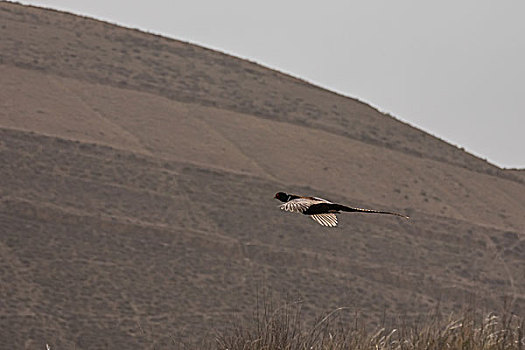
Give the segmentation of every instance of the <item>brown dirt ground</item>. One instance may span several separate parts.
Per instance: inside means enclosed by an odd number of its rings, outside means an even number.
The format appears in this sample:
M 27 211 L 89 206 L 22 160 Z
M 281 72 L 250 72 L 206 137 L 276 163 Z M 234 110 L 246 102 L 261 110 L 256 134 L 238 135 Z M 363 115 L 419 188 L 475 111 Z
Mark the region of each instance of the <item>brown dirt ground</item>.
M 258 292 L 264 289 L 302 301 L 307 319 L 346 305 L 374 326 L 386 316 L 416 319 L 439 307 L 443 313 L 474 305 L 483 310 L 500 311 L 505 307 L 523 316 L 525 305 L 525 178 L 520 170 L 503 170 L 351 98 L 341 96 L 255 64 L 200 47 L 72 15 L 2 2 L 0 8 L 0 335 L 5 348 L 33 348 L 49 344 L 56 348 L 167 348 L 204 338 L 210 339 L 234 317 L 250 318 Z M 341 215 L 338 229 L 322 228 L 304 216 L 281 213 L 272 195 L 279 190 L 315 195 L 350 205 L 395 210 L 411 215 L 410 222 L 395 217 L 352 214 Z

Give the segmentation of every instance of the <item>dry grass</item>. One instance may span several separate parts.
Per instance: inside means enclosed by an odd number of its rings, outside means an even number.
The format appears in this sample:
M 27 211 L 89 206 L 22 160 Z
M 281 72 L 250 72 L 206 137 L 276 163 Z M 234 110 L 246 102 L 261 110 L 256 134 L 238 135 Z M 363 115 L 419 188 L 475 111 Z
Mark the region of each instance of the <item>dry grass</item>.
M 450 316 L 446 318 L 436 315 L 410 325 L 403 323 L 397 328 L 382 328 L 371 331 L 355 317 L 353 322 L 341 323 L 341 315 L 350 311 L 345 308 L 339 308 L 317 320 L 315 324 L 307 326 L 302 320 L 300 303 L 286 303 L 276 308 L 272 303 L 265 303 L 261 309 L 259 304 L 252 320 L 247 323 L 234 325 L 217 336 L 216 348 L 222 350 L 271 350 L 275 349 L 292 350 L 318 349 L 322 350 L 363 349 L 413 350 L 454 349 L 475 350 L 488 349 L 516 349 L 520 350 L 525 348 L 524 327 L 524 320 L 514 315 L 503 315 L 489 314 L 485 316 L 469 311 L 464 312 L 460 315 Z

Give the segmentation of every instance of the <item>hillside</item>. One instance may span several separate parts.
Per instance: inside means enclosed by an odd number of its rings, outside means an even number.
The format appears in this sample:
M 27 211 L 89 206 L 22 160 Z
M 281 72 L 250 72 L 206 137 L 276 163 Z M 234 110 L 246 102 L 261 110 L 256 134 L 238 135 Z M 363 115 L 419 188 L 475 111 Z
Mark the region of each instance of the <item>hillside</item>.
M 0 336 L 7 348 L 32 348 L 48 343 L 58 348 L 90 348 L 167 347 L 175 340 L 186 342 L 202 336 L 212 338 L 214 329 L 223 327 L 226 315 L 250 316 L 258 291 L 265 288 L 303 301 L 305 313 L 309 318 L 341 306 L 349 306 L 373 324 L 386 314 L 416 318 L 439 306 L 446 313 L 473 302 L 481 309 L 499 311 L 504 305 L 519 315 L 525 311 L 525 180 L 521 171 L 503 170 L 351 98 L 341 96 L 264 67 L 194 45 L 59 12 L 0 2 L 0 228 L 1 313 Z M 272 194 L 280 190 L 316 195 L 351 205 L 395 210 L 409 214 L 412 220 L 364 215 L 341 215 L 339 229 L 324 229 L 303 216 L 280 213 Z

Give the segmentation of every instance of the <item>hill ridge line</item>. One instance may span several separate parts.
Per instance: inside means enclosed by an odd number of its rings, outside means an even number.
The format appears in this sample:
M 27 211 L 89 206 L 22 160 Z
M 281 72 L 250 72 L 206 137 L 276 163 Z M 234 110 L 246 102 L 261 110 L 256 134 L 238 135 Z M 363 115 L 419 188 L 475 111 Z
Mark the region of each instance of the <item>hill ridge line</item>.
M 265 177 L 249 172 L 238 171 L 233 169 L 218 167 L 204 163 L 197 162 L 186 160 L 164 158 L 149 154 L 129 150 L 116 147 L 112 145 L 99 142 L 86 141 L 67 138 L 55 135 L 51 135 L 27 130 L 0 126 L 0 132 L 19 133 L 47 138 L 50 141 L 59 140 L 67 142 L 73 147 L 76 143 L 98 147 L 112 151 L 121 152 L 134 157 L 141 157 L 154 163 L 158 163 L 162 162 L 169 163 L 173 163 L 183 167 L 190 166 L 202 171 L 210 171 L 238 176 L 245 178 L 251 178 L 260 181 L 270 181 L 280 185 L 285 184 L 273 176 L 271 178 Z M 481 174 L 490 176 L 509 181 L 516 182 L 525 186 L 525 181 L 515 181 L 511 179 L 498 177 L 497 175 L 481 173 Z M 436 217 L 442 217 L 451 220 L 459 220 L 459 219 L 447 216 L 436 215 Z M 308 185 L 296 182 L 295 187 L 304 187 Z M 477 173 L 476 171 L 456 165 L 453 166 Z M 88 155 L 91 157 L 100 158 L 93 155 Z M 364 198 L 354 198 L 358 201 Z M 492 227 L 500 229 L 497 225 Z M 470 222 L 465 219 L 464 222 Z M 372 205 L 375 203 L 369 203 Z
M 21 133 L 34 136 L 47 138 L 51 141 L 58 140 L 70 143 L 71 145 L 80 144 L 91 146 L 104 148 L 108 150 L 121 152 L 131 156 L 139 157 L 158 163 L 162 162 L 167 163 L 174 163 L 182 166 L 187 165 L 200 169 L 226 173 L 238 176 L 251 177 L 249 178 L 269 180 L 269 179 L 247 172 L 237 171 L 233 169 L 222 168 L 198 162 L 194 162 L 186 160 L 164 158 L 155 156 L 147 153 L 143 153 L 115 147 L 112 145 L 101 142 L 86 141 L 82 140 L 68 138 L 60 136 L 37 132 L 36 131 L 0 126 L 0 133 L 7 132 Z M 102 159 L 93 155 L 86 154 L 83 156 L 89 156 L 93 158 Z M 0 140 L 0 148 L 2 144 Z
M 161 35 L 102 21 L 94 18 L 78 15 L 65 11 L 50 9 L 44 9 L 44 11 L 53 12 L 71 21 L 76 18 L 91 21 L 91 26 L 96 24 L 111 28 L 116 33 L 105 33 L 114 39 L 125 38 L 129 41 L 138 41 L 139 44 L 148 43 L 147 48 L 165 49 L 166 53 L 182 54 L 176 50 L 182 51 L 186 50 L 200 59 L 203 53 L 208 53 L 220 56 L 209 58 L 213 60 L 233 60 L 240 70 L 251 70 L 257 75 L 265 74 L 273 76 L 280 80 L 302 85 L 310 89 L 318 90 L 341 99 L 361 106 L 392 122 L 396 122 L 417 132 L 421 132 L 447 147 L 451 148 L 458 152 L 463 152 L 468 156 L 460 158 L 449 159 L 420 152 L 416 149 L 404 147 L 398 144 L 388 145 L 375 138 L 361 134 L 356 137 L 344 131 L 338 132 L 332 128 L 313 124 L 309 126 L 326 130 L 332 133 L 370 144 L 377 145 L 398 151 L 405 154 L 411 154 L 417 157 L 430 158 L 445 163 L 459 166 L 482 173 L 491 173 L 493 169 L 501 169 L 474 155 L 460 150 L 460 148 L 434 135 L 423 131 L 389 114 L 381 112 L 378 108 L 352 97 L 313 84 L 287 73 L 281 72 L 275 69 L 266 67 L 261 64 L 210 48 Z M 112 80 L 111 76 L 100 77 L 99 82 L 103 85 L 123 88 L 128 90 L 155 93 L 156 96 L 164 96 L 171 100 L 189 103 L 195 98 L 203 105 L 256 116 L 273 120 L 280 119 L 282 115 L 272 114 L 270 109 L 261 108 L 253 110 L 247 110 L 243 104 L 232 106 L 230 102 L 219 101 L 213 93 L 205 96 L 199 93 L 197 97 L 189 96 L 158 84 L 155 80 L 155 73 L 153 73 L 153 84 L 148 83 L 138 87 L 133 79 Z M 0 58 L 0 62 L 9 63 L 17 67 L 33 70 L 42 71 L 46 66 L 34 61 L 22 62 L 5 54 L 5 59 Z M 55 69 L 51 68 L 57 76 L 72 78 L 82 81 L 95 82 L 89 74 L 79 78 L 67 73 L 67 69 Z M 500 175 L 519 181 L 518 177 L 512 174 L 502 173 Z M 23 17 L 30 23 L 31 21 L 40 23 L 32 17 Z M 43 9 L 35 6 L 25 6 L 35 11 Z M 146 36 L 156 39 L 150 41 L 140 36 Z M 51 24 L 56 26 L 63 23 L 55 21 Z M 247 69 L 245 64 L 257 69 Z M 156 63 L 165 64 L 157 58 Z M 303 121 L 300 125 L 310 125 Z M 165 44 L 157 43 L 161 39 Z M 170 47 L 176 45 L 188 47 Z M 292 124 L 300 124 L 296 122 L 288 121 Z M 118 33 L 119 29 L 126 33 Z M 465 160 L 470 157 L 475 160 Z M 86 70 L 85 66 L 80 71 Z M 180 82 L 175 81 L 175 86 Z
M 525 313 L 525 276 L 522 268 L 525 251 L 525 172 L 508 171 L 524 181 L 511 181 L 505 171 L 374 107 L 238 57 L 172 39 L 66 13 L 0 2 L 0 252 L 0 266 L 5 282 L 0 285 L 7 327 L 0 327 L 0 337 L 10 349 L 38 346 L 47 338 L 52 348 L 143 348 L 145 343 L 160 348 L 174 347 L 173 338 L 190 347 L 203 336 L 213 342 L 229 314 L 249 322 L 262 291 L 301 300 L 305 325 L 339 306 L 349 306 L 368 328 L 419 322 L 428 311 L 450 314 L 464 307 L 484 313 L 506 310 L 518 316 Z M 343 205 L 409 214 L 410 221 L 394 216 L 359 213 L 341 213 L 337 228 L 322 227 L 305 215 L 282 212 L 274 195 L 277 191 L 325 198 Z
M 206 164 L 201 163 L 175 159 L 167 159 L 122 149 L 105 144 L 73 140 L 52 135 L 41 134 L 36 132 L 2 127 L 0 125 L 0 133 L 9 133 L 30 135 L 44 138 L 52 142 L 59 141 L 68 143 L 71 147 L 78 147 L 77 144 L 99 147 L 106 151 L 118 152 L 133 157 L 139 157 L 151 164 L 156 164 L 161 168 L 174 174 L 179 175 L 186 169 L 191 169 L 198 172 L 213 172 L 238 177 L 251 179 L 257 181 L 264 181 L 273 183 L 277 186 L 284 186 L 284 183 L 274 178 L 263 177 L 256 174 L 237 171 L 232 169 L 216 167 Z M 420 211 L 415 208 L 411 208 L 413 213 L 418 212 L 420 217 L 433 218 L 439 220 L 444 220 L 449 222 L 466 223 L 482 228 L 496 230 L 500 232 L 511 232 L 521 234 L 517 228 L 506 228 L 496 225 L 489 225 L 477 222 L 445 215 L 432 214 L 426 211 Z M 292 188 L 303 188 L 306 190 L 307 184 L 301 183 L 296 183 L 286 185 Z M 96 155 L 90 154 L 88 150 L 83 156 L 102 160 L 107 159 Z M 65 175 L 66 177 L 75 178 L 86 182 L 97 183 L 92 180 L 70 175 Z M 145 192 L 156 195 L 165 196 L 160 192 L 141 189 L 138 192 Z M 356 198 L 346 198 L 356 202 L 362 202 L 366 198 Z M 376 203 L 368 201 L 367 205 L 385 207 L 380 203 Z M 122 188 L 128 188 L 119 184 L 107 183 L 107 185 Z M 164 166 L 170 164 L 181 168 L 168 169 Z M 325 196 L 332 194 L 337 198 L 337 193 L 325 192 Z M 398 207 L 393 209 L 401 210 L 407 208 Z M 412 219 L 416 216 L 411 213 Z M 150 167 L 146 163 L 144 167 Z M 2 145 L 0 142 L 0 152 Z
M 525 184 L 525 180 L 518 175 L 495 167 L 496 171 L 489 171 L 481 169 L 468 167 L 468 166 L 437 157 L 429 157 L 408 149 L 402 150 L 396 147 L 391 148 L 381 143 L 368 140 L 364 140 L 345 133 L 337 133 L 331 128 L 319 128 L 318 126 L 305 123 L 299 123 L 288 120 L 279 120 L 266 116 L 248 112 L 211 105 L 202 106 L 195 102 L 187 101 L 171 98 L 163 94 L 159 95 L 151 91 L 139 89 L 132 86 L 116 86 L 108 82 L 103 83 L 88 81 L 89 84 L 106 86 L 111 88 L 132 91 L 173 101 L 186 105 L 191 108 L 208 108 L 220 110 L 227 110 L 234 113 L 251 117 L 269 120 L 273 122 L 302 127 L 312 130 L 321 130 L 333 135 L 344 137 L 354 141 L 392 151 L 405 155 L 421 159 L 430 159 L 445 164 L 475 172 L 509 180 L 521 184 Z M 34 71 L 54 78 L 58 77 L 85 82 L 86 80 L 81 78 L 55 72 L 45 72 L 33 67 L 19 67 L 15 64 L 17 68 L 29 71 Z M 405 126 L 425 134 L 447 144 L 452 147 L 456 147 L 430 134 L 429 134 L 391 116 L 382 114 L 385 116 L 405 125 Z M 103 142 L 96 142 L 96 144 L 105 145 L 115 149 L 126 150 Z M 43 135 L 47 135 L 33 130 L 10 128 L 9 129 L 34 132 Z M 10 64 L 0 61 L 0 65 L 11 66 Z M 150 154 L 145 148 L 143 153 L 136 152 L 139 154 Z M 72 141 L 76 141 L 75 139 L 60 137 Z M 85 104 L 81 96 L 77 96 L 81 101 Z M 59 137 L 58 135 L 49 135 L 53 137 Z M 205 122 L 203 118 L 196 117 Z M 8 127 L 1 126 L 3 129 Z
M 344 132 L 337 132 L 332 128 L 323 128 L 316 125 L 305 123 L 299 123 L 284 119 L 277 119 L 255 113 L 211 105 L 201 105 L 196 102 L 181 100 L 167 96 L 163 94 L 157 94 L 152 91 L 135 88 L 131 86 L 117 86 L 108 82 L 104 83 L 90 81 L 78 77 L 51 72 L 42 71 L 40 69 L 23 65 L 20 67 L 16 64 L 9 64 L 4 62 L 0 64 L 7 67 L 14 66 L 25 71 L 36 72 L 54 78 L 72 79 L 73 81 L 86 82 L 93 85 L 100 85 L 115 89 L 131 91 L 156 97 L 157 98 L 162 98 L 189 106 L 191 108 L 208 108 L 220 110 L 226 110 L 237 114 L 249 116 L 274 122 L 303 127 L 313 130 L 322 130 L 330 134 L 340 136 L 348 139 L 399 153 L 421 159 L 430 159 L 441 163 L 450 165 L 479 173 L 507 179 L 521 184 L 525 184 L 525 178 L 512 172 L 490 165 L 492 169 L 481 169 L 477 167 L 474 168 L 457 162 L 447 160 L 440 157 L 434 157 L 416 152 L 418 151 L 407 149 L 400 149 L 397 147 L 388 147 L 384 144 L 370 140 L 360 138 Z M 425 135 L 456 149 L 457 147 L 446 142 L 433 135 L 418 129 L 410 125 L 391 116 L 385 116 L 387 117 Z M 82 100 L 79 95 L 78 98 Z
M 0 56 L 0 65 L 10 66 L 25 70 L 34 71 L 51 76 L 72 79 L 78 81 L 131 91 L 143 93 L 189 105 L 202 107 L 215 108 L 245 115 L 248 115 L 263 119 L 286 123 L 292 125 L 298 125 L 316 130 L 318 129 L 353 140 L 387 149 L 415 157 L 425 159 L 425 158 L 484 174 L 496 176 L 503 176 L 509 179 L 517 182 L 524 183 L 520 178 L 511 174 L 503 173 L 499 175 L 495 175 L 485 169 L 470 168 L 466 165 L 444 159 L 440 157 L 434 157 L 422 154 L 415 150 L 407 149 L 400 149 L 397 147 L 389 147 L 381 142 L 377 142 L 371 139 L 366 139 L 355 137 L 345 132 L 336 132 L 333 128 L 305 123 L 299 123 L 287 120 L 279 120 L 275 119 L 275 115 L 246 111 L 227 106 L 220 106 L 214 101 L 202 99 L 197 102 L 193 102 L 186 98 L 176 97 L 168 91 L 165 92 L 152 90 L 147 88 L 141 88 L 128 84 L 124 85 L 112 83 L 109 79 L 101 82 L 86 78 L 77 77 L 61 72 L 46 72 L 40 67 L 25 63 L 17 62 L 12 63 L 3 61 Z M 434 139 L 458 150 L 458 147 L 426 131 L 417 128 L 408 123 L 388 114 L 382 112 L 376 108 L 359 100 L 347 96 L 334 93 L 336 95 L 343 98 L 347 98 L 375 111 L 383 116 L 412 129 L 416 131 L 421 132 Z M 496 172 L 506 170 L 498 167 L 466 151 L 462 151 L 477 159 L 486 163 L 486 166 L 496 169 Z M 309 87 L 317 87 L 316 85 L 304 83 Z M 321 87 L 321 91 L 333 93 L 329 90 L 324 90 Z M 260 66 L 266 69 L 270 69 L 263 66 Z
M 64 10 L 56 9 L 50 7 L 31 5 L 33 4 L 23 4 L 10 0 L 0 1 L 0 5 L 4 2 L 13 5 L 52 12 L 63 15 L 78 17 L 87 20 L 92 21 L 112 27 L 124 29 L 150 36 L 163 40 L 176 42 L 184 45 L 188 45 L 233 59 L 242 62 L 252 64 L 259 68 L 273 72 L 275 74 L 287 79 L 291 78 L 295 80 L 299 83 L 337 96 L 350 99 L 367 107 L 370 107 L 383 114 L 379 109 L 355 97 L 317 85 L 305 79 L 290 73 L 282 71 L 277 68 L 269 67 L 252 59 L 240 57 L 217 48 L 211 48 L 194 42 L 167 36 L 161 33 L 154 32 L 109 21 L 90 16 Z

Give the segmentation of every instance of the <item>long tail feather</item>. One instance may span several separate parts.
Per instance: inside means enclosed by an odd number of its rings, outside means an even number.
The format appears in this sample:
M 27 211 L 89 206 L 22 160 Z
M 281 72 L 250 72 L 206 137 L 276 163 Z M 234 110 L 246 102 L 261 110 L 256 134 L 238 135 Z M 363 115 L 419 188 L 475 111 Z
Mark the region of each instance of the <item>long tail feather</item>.
M 371 209 L 357 208 L 349 207 L 342 205 L 338 205 L 337 210 L 348 212 L 358 212 L 369 213 L 382 214 L 393 215 L 405 218 L 405 219 L 409 219 L 409 216 L 408 216 L 394 212 L 384 211 L 380 211 Z

